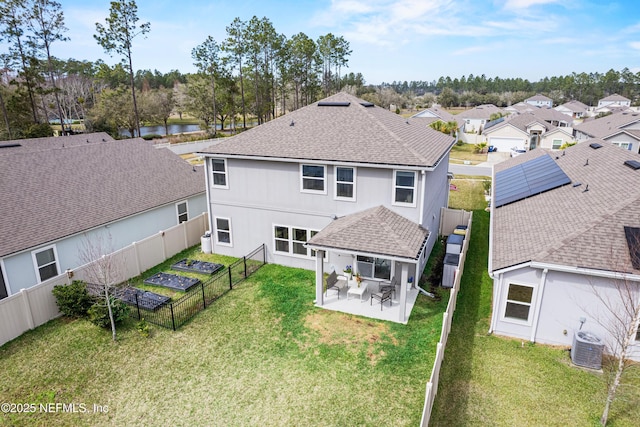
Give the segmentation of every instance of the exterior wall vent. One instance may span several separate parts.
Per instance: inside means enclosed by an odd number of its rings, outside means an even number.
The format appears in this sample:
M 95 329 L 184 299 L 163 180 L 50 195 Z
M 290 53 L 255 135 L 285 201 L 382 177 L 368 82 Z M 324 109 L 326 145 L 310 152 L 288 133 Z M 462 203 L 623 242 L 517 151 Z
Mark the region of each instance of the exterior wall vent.
M 598 370 L 602 368 L 602 358 L 604 345 L 601 339 L 592 333 L 585 331 L 576 331 L 574 335 L 573 344 L 571 348 L 571 360 L 575 365 Z

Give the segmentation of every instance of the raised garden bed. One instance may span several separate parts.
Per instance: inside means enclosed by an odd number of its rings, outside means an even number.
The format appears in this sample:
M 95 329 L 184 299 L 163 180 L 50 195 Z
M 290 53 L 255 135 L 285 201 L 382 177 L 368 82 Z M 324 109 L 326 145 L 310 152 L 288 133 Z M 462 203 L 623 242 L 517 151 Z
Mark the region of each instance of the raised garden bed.
M 144 283 L 154 285 L 166 287 L 175 290 L 182 291 L 186 291 L 192 287 L 200 283 L 199 279 L 176 275 L 161 272 L 151 276 L 144 280 Z
M 184 259 L 176 263 L 171 266 L 173 270 L 196 273 L 207 274 L 211 275 L 223 268 L 224 268 L 224 265 L 220 264 L 203 261 L 187 259 Z
M 163 295 L 130 287 L 124 288 L 118 297 L 124 302 L 135 306 L 137 302 L 139 307 L 149 310 L 154 311 L 170 301 L 171 298 Z

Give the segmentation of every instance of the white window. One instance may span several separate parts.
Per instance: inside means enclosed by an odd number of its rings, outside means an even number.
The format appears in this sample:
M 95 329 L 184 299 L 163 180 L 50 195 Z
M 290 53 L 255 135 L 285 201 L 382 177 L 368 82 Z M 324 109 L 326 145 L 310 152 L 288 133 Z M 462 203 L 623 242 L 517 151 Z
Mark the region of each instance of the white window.
M 0 260 L 0 299 L 6 298 L 8 296 L 8 292 L 5 281 L 4 276 L 2 265 L 2 263 Z
M 505 318 L 520 320 L 528 322 L 530 318 L 534 287 L 530 286 L 515 284 L 508 284 L 508 290 L 505 310 L 504 315 Z
M 231 231 L 231 221 L 229 218 L 215 217 L 215 233 L 216 243 L 224 245 L 232 246 Z
M 364 256 L 357 256 L 357 271 L 362 277 L 386 280 L 391 280 L 391 261 L 387 259 Z
M 312 230 L 301 228 L 277 225 L 274 225 L 274 251 L 277 253 L 305 257 L 315 257 L 315 251 L 308 249 L 305 245 L 317 232 L 316 230 Z
M 335 198 L 341 200 L 348 200 L 355 201 L 356 197 L 356 172 L 355 168 L 349 167 L 335 166 Z
M 177 216 L 178 224 L 179 224 L 188 220 L 188 206 L 186 201 L 175 204 L 177 205 L 176 206 Z
M 415 196 L 416 190 L 416 172 L 412 171 L 404 171 L 396 170 L 394 173 L 394 204 L 399 204 L 415 206 L 416 204 Z
M 616 146 L 620 147 L 627 150 L 631 150 L 631 143 L 627 142 L 619 142 L 613 141 L 612 144 Z
M 560 149 L 561 145 L 562 147 L 563 141 L 560 139 L 554 139 L 552 142 L 552 149 L 556 149 L 554 150 Z
M 214 187 L 224 188 L 228 188 L 227 169 L 226 163 L 226 159 L 216 158 L 211 159 L 212 171 L 212 182 Z
M 301 191 L 304 192 L 326 194 L 325 177 L 326 179 L 326 169 L 324 165 L 309 165 L 303 164 L 300 166 L 301 176 Z
M 37 275 L 38 282 L 41 282 L 53 277 L 57 276 L 60 269 L 57 260 L 57 255 L 55 246 L 51 246 L 40 250 L 32 252 L 32 256 Z

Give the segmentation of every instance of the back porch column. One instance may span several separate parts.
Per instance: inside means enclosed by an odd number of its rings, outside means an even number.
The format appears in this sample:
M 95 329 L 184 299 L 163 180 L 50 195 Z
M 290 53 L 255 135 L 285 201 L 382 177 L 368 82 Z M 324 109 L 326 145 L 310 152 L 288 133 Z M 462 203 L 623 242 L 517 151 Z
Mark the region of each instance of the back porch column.
M 324 304 L 323 297 L 324 299 L 324 287 L 323 283 L 324 279 L 324 270 L 323 272 L 325 251 L 321 250 L 317 250 L 316 253 L 316 305 L 321 306 Z
M 408 279 L 408 263 L 401 263 L 400 295 L 399 318 L 400 322 L 404 323 L 406 318 L 406 311 Z

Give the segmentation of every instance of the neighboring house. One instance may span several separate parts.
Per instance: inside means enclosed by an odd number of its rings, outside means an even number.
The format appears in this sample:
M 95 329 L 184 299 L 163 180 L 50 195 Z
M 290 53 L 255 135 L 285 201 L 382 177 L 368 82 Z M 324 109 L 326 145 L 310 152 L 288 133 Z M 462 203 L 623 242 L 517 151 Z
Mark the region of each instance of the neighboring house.
M 494 122 L 487 125 L 483 133 L 484 142 L 488 145 L 496 148 L 498 152 L 507 152 L 512 148 L 516 148 L 528 150 L 532 150 L 539 147 L 553 149 L 558 149 L 564 144 L 573 141 L 573 136 L 564 128 L 557 127 L 547 122 L 536 114 L 528 112 L 499 121 Z
M 481 134 L 484 128 L 484 125 L 491 120 L 491 115 L 505 114 L 505 112 L 501 109 L 492 104 L 483 104 L 462 112 L 454 116 L 459 125 L 464 133 Z
M 536 94 L 536 95 L 529 98 L 525 99 L 524 103 L 538 107 L 545 108 L 552 108 L 553 106 L 553 100 L 550 98 L 540 94 Z
M 597 119 L 586 121 L 574 127 L 574 133 L 575 137 L 578 142 L 584 141 L 593 138 L 599 138 L 615 145 L 636 153 L 640 152 L 640 113 L 629 110 L 608 115 Z
M 577 100 L 573 100 L 568 102 L 554 108 L 554 109 L 575 119 L 581 119 L 588 116 L 589 107 L 585 104 Z
M 599 109 L 603 107 L 631 107 L 631 101 L 627 98 L 617 94 L 613 94 L 599 100 L 597 107 Z
M 114 251 L 206 211 L 205 187 L 202 178 L 202 168 L 195 168 L 168 150 L 155 148 L 142 139 L 114 140 L 105 133 L 9 141 L 0 144 L 0 214 L 3 219 L 0 225 L 0 297 L 6 297 L 83 264 L 80 253 L 87 244 L 98 244 L 100 239 L 105 247 Z
M 348 264 L 372 282 L 388 282 L 395 276 L 406 290 L 409 277 L 419 278 L 437 237 L 441 210 L 448 202 L 448 158 L 454 139 L 412 119 L 407 119 L 345 93 L 339 93 L 220 142 L 201 153 L 205 158 L 209 207 L 214 252 L 239 257 L 262 243 L 266 243 L 269 262 L 316 271 L 316 305 L 324 305 L 322 272 L 341 272 Z M 401 307 L 406 294 L 400 291 Z M 402 309 L 399 321 L 406 321 Z
M 564 346 L 571 345 L 575 332 L 580 330 L 592 332 L 607 344 L 610 352 L 614 352 L 613 338 L 601 324 L 609 325 L 611 313 L 605 311 L 597 294 L 615 303 L 618 294 L 615 284 L 625 280 L 634 292 L 640 292 L 640 245 L 628 237 L 634 233 L 640 236 L 640 186 L 631 184 L 640 181 L 640 155 L 615 147 L 600 140 L 593 140 L 567 148 L 560 154 L 537 149 L 495 165 L 491 208 L 489 272 L 493 280 L 493 310 L 489 332 L 535 342 Z M 633 358 L 640 361 L 640 331 L 636 336 Z
M 520 114 L 526 112 L 531 112 L 535 109 L 539 108 L 523 102 L 519 102 L 519 103 L 514 104 L 504 108 L 505 112 L 511 115 L 516 114 Z
M 423 118 L 427 119 L 431 118 L 434 121 L 440 120 L 446 123 L 451 121 L 455 121 L 456 116 L 444 110 L 437 106 L 434 106 L 427 109 L 421 111 L 410 117 L 413 118 Z

